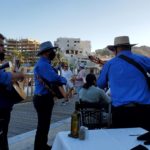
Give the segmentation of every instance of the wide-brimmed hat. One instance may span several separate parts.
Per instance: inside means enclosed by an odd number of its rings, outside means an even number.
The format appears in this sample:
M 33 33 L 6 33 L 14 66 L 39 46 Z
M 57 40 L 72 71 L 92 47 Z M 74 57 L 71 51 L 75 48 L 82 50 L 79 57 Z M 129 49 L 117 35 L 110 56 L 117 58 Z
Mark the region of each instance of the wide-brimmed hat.
M 41 43 L 39 47 L 39 52 L 38 50 L 37 56 L 38 56 L 44 53 L 44 52 L 51 51 L 58 48 L 59 47 L 54 47 L 50 41 L 46 41 L 46 42 Z
M 116 47 L 121 46 L 133 46 L 137 44 L 130 44 L 129 37 L 127 36 L 117 36 L 119 37 L 115 37 L 114 41 L 114 45 L 108 45 L 107 48 L 112 51 L 114 51 Z

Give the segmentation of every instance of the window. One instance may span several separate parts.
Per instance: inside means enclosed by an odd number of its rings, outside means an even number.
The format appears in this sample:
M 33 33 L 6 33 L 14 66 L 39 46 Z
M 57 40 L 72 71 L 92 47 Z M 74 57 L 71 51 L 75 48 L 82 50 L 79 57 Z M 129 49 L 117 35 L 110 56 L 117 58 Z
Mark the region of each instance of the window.
M 69 54 L 69 50 L 66 50 L 66 54 Z
M 71 54 L 74 54 L 74 50 L 71 50 Z

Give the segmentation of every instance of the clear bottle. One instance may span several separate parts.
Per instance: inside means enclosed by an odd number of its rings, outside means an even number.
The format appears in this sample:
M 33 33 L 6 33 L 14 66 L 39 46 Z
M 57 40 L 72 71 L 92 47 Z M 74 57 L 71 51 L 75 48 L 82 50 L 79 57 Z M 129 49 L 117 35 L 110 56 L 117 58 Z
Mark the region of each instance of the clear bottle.
M 75 105 L 75 110 L 71 116 L 71 131 L 70 136 L 76 138 L 80 137 L 79 136 L 80 122 L 80 115 L 81 117 L 79 110 L 79 102 L 76 102 Z

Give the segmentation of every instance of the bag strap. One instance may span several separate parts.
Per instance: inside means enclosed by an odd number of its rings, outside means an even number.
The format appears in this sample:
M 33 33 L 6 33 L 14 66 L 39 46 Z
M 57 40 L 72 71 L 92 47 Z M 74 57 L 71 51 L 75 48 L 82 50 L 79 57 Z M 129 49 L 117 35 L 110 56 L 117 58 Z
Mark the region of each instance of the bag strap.
M 118 57 L 122 59 L 136 67 L 142 74 L 143 72 L 143 74 L 145 77 L 148 82 L 148 76 L 146 72 L 142 66 L 134 60 L 133 59 L 128 57 L 124 55 L 119 55 Z

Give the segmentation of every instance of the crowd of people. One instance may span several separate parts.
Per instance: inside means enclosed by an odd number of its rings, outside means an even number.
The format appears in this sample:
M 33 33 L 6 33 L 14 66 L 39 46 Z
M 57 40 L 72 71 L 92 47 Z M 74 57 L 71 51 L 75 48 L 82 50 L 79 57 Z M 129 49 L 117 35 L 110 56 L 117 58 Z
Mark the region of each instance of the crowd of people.
M 132 53 L 131 48 L 136 44 L 130 44 L 129 37 L 127 36 L 119 36 L 114 39 L 114 45 L 108 45 L 107 48 L 112 51 L 116 56 L 104 64 L 102 69 L 97 80 L 93 72 L 86 74 L 85 66 L 82 62 L 79 66 L 79 73 L 75 76 L 69 68 L 68 63 L 63 63 L 61 66 L 61 73 L 62 74 L 58 75 L 57 70 L 53 67 L 52 62 L 56 55 L 57 47 L 54 47 L 50 41 L 48 41 L 41 43 L 39 49 L 38 54 L 39 58 L 34 67 L 34 73 L 35 89 L 34 93 L 33 100 L 34 107 L 37 113 L 38 121 L 34 144 L 34 150 L 49 150 L 52 148 L 47 144 L 48 140 L 48 134 L 50 126 L 51 117 L 54 104 L 54 96 L 52 90 L 52 85 L 57 85 L 58 89 L 62 95 L 64 99 L 63 104 L 66 104 L 69 100 L 69 99 L 73 94 L 74 88 L 78 94 L 79 98 L 84 101 L 96 103 L 97 102 L 105 106 L 111 103 L 112 107 L 112 121 L 111 128 L 141 127 L 147 130 L 150 131 L 150 124 L 147 117 L 150 112 L 150 85 L 148 85 L 147 78 L 145 73 L 150 72 L 150 58 L 140 55 Z M 20 73 L 16 73 L 8 72 L 4 71 L 4 69 L 0 69 L 0 150 L 9 150 L 7 135 L 11 112 L 14 104 L 13 100 L 9 97 L 9 99 L 2 90 L 4 87 L 7 91 L 11 91 L 12 87 L 14 81 L 24 79 L 24 74 Z M 0 61 L 3 62 L 5 53 L 4 46 L 4 41 L 5 37 L 0 33 Z M 146 135 L 147 140 L 150 140 L 150 136 L 149 132 Z M 109 96 L 105 93 L 107 88 L 109 92 Z M 143 68 L 144 71 L 142 71 L 138 68 Z

